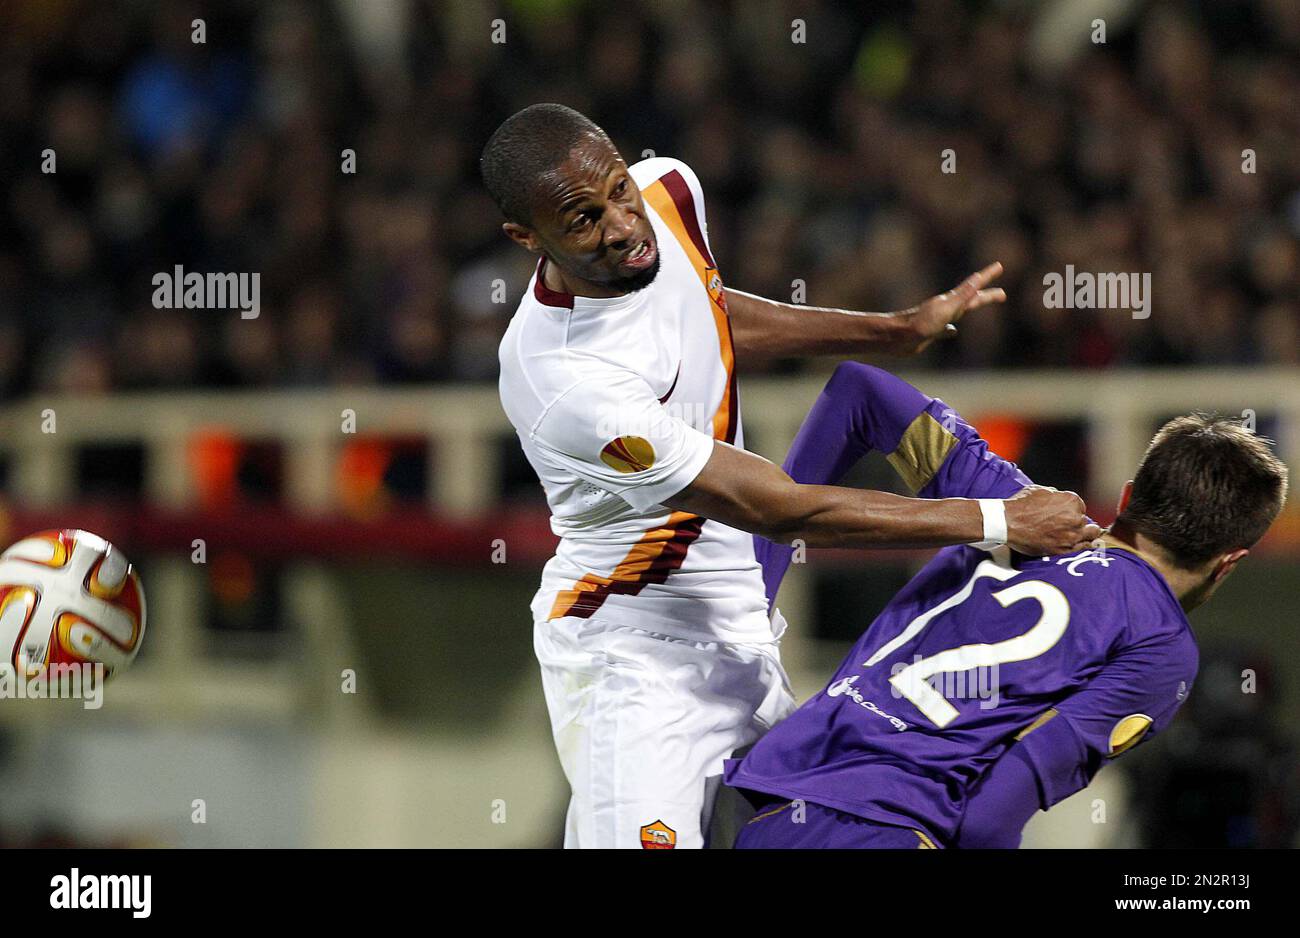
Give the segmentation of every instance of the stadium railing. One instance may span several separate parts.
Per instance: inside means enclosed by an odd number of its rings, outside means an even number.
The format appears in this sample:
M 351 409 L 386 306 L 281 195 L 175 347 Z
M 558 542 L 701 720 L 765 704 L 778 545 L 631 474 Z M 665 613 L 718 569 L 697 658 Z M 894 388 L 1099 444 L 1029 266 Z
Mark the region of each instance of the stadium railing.
M 35 397 L 0 408 L 0 457 L 7 467 L 5 539 L 54 525 L 85 527 L 155 555 L 147 585 L 151 621 L 167 623 L 155 632 L 148 665 L 117 691 L 123 705 L 157 699 L 161 691 L 183 712 L 245 712 L 284 717 L 327 709 L 334 695 L 292 678 L 289 662 L 201 662 L 201 569 L 190 559 L 194 539 L 206 533 L 226 545 L 241 545 L 253 555 L 273 553 L 288 561 L 286 593 L 291 614 L 313 622 L 309 653 L 346 662 L 351 635 L 322 564 L 344 556 L 382 556 L 386 550 L 433 563 L 485 564 L 495 537 L 516 543 L 525 562 L 541 563 L 554 546 L 542 512 L 522 513 L 498 503 L 504 438 L 512 434 L 492 386 L 220 393 L 136 393 L 87 398 Z M 1026 420 L 1076 422 L 1086 427 L 1090 503 L 1105 508 L 1130 474 L 1159 420 L 1195 409 L 1254 415 L 1274 431 L 1287 464 L 1300 466 L 1300 371 L 1279 368 L 1160 371 L 952 373 L 903 374 L 977 423 L 981 414 L 1009 415 Z M 340 509 L 337 468 L 346 445 L 360 437 L 424 440 L 427 469 L 427 510 L 360 517 Z M 282 450 L 281 504 L 205 506 L 194 463 L 195 436 L 216 431 L 235 439 L 270 442 Z M 740 389 L 747 433 L 778 462 L 823 383 L 821 377 L 744 379 Z M 132 444 L 143 449 L 141 494 L 130 502 L 90 500 L 77 491 L 77 454 L 85 447 Z M 792 622 L 804 618 L 808 592 L 795 580 L 781 602 Z M 1288 551 L 1300 544 L 1294 511 L 1270 538 Z M 285 686 L 302 686 L 302 696 L 284 695 Z

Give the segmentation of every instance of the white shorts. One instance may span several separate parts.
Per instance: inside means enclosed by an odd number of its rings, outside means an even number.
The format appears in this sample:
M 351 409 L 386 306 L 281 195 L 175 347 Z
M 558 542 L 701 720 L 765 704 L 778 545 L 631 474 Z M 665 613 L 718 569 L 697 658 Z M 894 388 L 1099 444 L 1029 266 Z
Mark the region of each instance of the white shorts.
M 725 758 L 755 740 L 796 707 L 775 641 L 742 643 L 692 641 L 628 626 L 567 617 L 535 623 L 534 642 L 558 755 L 573 793 L 566 820 L 565 848 L 703 848 Z

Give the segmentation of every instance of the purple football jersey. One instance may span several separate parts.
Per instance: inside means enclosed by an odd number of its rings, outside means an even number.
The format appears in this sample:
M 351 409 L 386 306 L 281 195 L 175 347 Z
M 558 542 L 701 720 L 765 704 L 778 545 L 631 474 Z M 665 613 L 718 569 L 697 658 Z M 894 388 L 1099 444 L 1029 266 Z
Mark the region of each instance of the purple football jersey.
M 944 844 L 954 841 L 971 788 L 1019 736 L 1023 754 L 1037 769 L 1045 808 L 1085 786 L 1104 761 L 1161 731 L 1190 691 L 1199 660 L 1187 618 L 1162 576 L 1136 553 L 1114 546 L 1044 559 L 965 547 L 943 549 L 896 596 L 859 639 L 825 688 L 761 739 L 744 759 L 728 761 L 724 780 L 731 786 L 818 804 L 882 823 L 920 828 Z M 877 368 L 841 366 L 804 424 L 784 468 L 799 482 L 833 483 L 871 448 L 887 454 L 920 495 L 1006 498 L 1030 482 L 1013 464 L 1000 458 L 947 406 Z M 773 597 L 789 559 L 789 548 L 764 542 L 757 545 Z
M 1187 694 L 1197 669 L 1197 649 L 1185 616 L 1162 577 L 1137 556 L 1114 547 L 1044 560 L 1016 558 L 1015 566 L 1002 566 L 986 552 L 963 546 L 942 551 L 880 614 L 823 690 L 765 735 L 741 762 L 729 761 L 725 780 L 732 786 L 813 802 L 883 823 L 920 827 L 943 842 L 952 839 L 962 815 L 967 790 L 1023 731 L 1051 709 L 1073 730 L 1092 765 L 1080 766 L 1086 782 L 1105 759 L 1163 728 Z M 1082 710 L 1069 707 L 1069 697 L 1139 650 L 1143 663 L 1133 684 Z

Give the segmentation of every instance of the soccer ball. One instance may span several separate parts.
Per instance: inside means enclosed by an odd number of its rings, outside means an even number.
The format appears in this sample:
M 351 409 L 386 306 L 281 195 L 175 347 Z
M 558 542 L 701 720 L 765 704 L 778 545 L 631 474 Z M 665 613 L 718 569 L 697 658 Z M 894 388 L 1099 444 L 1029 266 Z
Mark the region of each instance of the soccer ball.
M 146 614 L 144 595 L 137 572 L 117 548 L 98 536 L 82 530 L 68 529 L 41 532 L 24 538 L 0 554 L 0 654 L 6 656 L 0 662 L 30 679 L 39 678 L 51 664 L 103 663 L 105 677 L 126 668 L 135 659 L 144 633 Z

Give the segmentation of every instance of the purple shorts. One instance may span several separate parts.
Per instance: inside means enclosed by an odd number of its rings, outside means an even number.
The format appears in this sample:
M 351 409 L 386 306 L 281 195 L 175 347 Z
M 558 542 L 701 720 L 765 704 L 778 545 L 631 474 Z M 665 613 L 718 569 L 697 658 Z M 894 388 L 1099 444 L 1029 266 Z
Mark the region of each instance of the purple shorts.
M 790 801 L 762 810 L 742 829 L 734 845 L 735 849 L 937 849 L 935 842 L 921 830 L 883 824 L 848 814 L 810 802 Z

